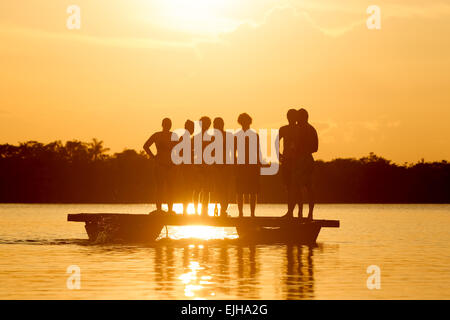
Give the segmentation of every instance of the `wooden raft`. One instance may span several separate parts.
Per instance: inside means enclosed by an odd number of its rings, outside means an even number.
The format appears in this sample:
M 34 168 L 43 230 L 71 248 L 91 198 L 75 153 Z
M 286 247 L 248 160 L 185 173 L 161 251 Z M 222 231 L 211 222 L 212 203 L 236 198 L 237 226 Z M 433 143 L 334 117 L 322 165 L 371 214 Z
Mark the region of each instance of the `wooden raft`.
M 340 224 L 339 220 L 312 220 L 293 218 L 265 217 L 226 217 L 228 218 L 192 215 L 171 214 L 155 211 L 149 214 L 92 213 L 69 214 L 67 220 L 77 222 L 84 222 L 90 240 L 97 241 L 100 237 L 135 242 L 147 242 L 156 240 L 164 226 L 192 226 L 235 227 L 240 239 L 258 242 L 292 242 L 306 244 L 315 243 L 321 228 L 339 228 Z

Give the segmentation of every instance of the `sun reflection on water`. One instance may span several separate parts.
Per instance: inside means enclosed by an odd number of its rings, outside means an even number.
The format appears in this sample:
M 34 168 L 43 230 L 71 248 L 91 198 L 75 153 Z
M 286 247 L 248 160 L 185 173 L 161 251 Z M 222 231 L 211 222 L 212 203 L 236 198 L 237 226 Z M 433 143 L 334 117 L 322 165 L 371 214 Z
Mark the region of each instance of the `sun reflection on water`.
M 171 227 L 169 230 L 169 238 L 174 240 L 185 239 L 198 239 L 202 240 L 225 239 L 234 239 L 239 238 L 235 231 L 233 232 L 232 228 L 224 228 L 205 226 L 178 226 L 176 227 Z
M 178 278 L 182 283 L 185 287 L 184 289 L 184 293 L 186 297 L 193 298 L 199 295 L 200 291 L 204 290 L 206 285 L 214 284 L 209 280 L 212 280 L 212 276 L 204 275 L 203 276 L 199 275 L 200 271 L 204 270 L 197 261 L 190 261 L 188 268 L 188 272 L 182 274 Z M 211 297 L 215 295 L 215 293 L 210 293 Z
M 192 226 L 170 226 L 168 232 L 169 238 L 174 240 L 185 239 L 213 240 L 220 239 L 237 239 L 238 235 L 235 228 L 227 227 L 222 227 L 200 226 L 190 225 Z M 175 213 L 179 214 L 183 213 L 183 203 L 176 203 L 173 207 Z M 188 215 L 195 215 L 195 208 L 193 203 L 189 203 L 187 209 Z M 215 204 L 209 204 L 208 209 L 208 216 L 214 216 Z M 163 209 L 167 210 L 167 206 L 163 205 Z M 201 204 L 199 204 L 199 210 L 201 210 Z M 217 206 L 220 208 L 220 205 Z

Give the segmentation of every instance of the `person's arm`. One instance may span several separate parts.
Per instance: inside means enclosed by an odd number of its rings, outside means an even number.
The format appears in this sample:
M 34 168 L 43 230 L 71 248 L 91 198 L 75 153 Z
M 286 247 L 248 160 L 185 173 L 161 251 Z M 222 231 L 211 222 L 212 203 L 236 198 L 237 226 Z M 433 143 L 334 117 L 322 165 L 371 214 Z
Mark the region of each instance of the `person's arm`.
M 284 139 L 284 131 L 285 131 L 282 126 L 279 130 L 278 137 L 279 138 L 275 140 L 275 147 L 278 151 L 278 158 L 279 162 L 282 162 L 284 158 L 284 156 L 281 152 L 281 140 Z
M 191 164 L 192 164 L 196 163 L 194 162 L 195 158 L 194 145 L 194 136 L 190 138 L 191 142 L 191 145 L 190 143 L 191 149 L 190 148 L 191 155 Z
M 237 144 L 238 140 L 236 134 L 236 132 L 233 136 L 234 142 L 233 157 L 233 162 L 236 166 L 237 163 Z
M 152 152 L 150 148 L 155 142 L 155 134 L 153 134 L 146 142 L 143 147 L 144 151 L 148 154 L 151 159 L 153 159 L 155 156 Z
M 311 125 L 312 131 L 312 148 L 311 153 L 314 153 L 318 151 L 318 135 L 316 130 Z
M 225 135 L 223 142 L 225 146 L 225 150 L 224 159 L 225 160 L 224 164 L 229 164 L 230 161 L 234 161 L 234 154 L 233 156 L 234 148 L 234 137 L 232 133 L 227 131 L 225 131 Z M 229 148 L 229 144 L 232 143 L 233 145 L 233 149 Z
M 260 161 L 262 160 L 262 156 L 260 148 L 260 145 L 259 134 L 255 133 L 256 135 L 257 146 L 256 155 L 256 164 L 259 165 L 263 162 Z

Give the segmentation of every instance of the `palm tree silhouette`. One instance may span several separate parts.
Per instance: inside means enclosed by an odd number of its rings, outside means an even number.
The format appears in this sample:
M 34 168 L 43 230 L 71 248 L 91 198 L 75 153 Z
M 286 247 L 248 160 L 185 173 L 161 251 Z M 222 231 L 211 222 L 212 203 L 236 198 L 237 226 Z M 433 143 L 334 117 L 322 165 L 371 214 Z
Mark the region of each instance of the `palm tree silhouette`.
M 100 141 L 93 137 L 92 142 L 89 143 L 89 146 L 88 150 L 91 157 L 94 161 L 96 161 L 104 158 L 104 154 L 111 149 L 107 148 L 106 149 L 103 145 L 104 142 L 100 140 Z

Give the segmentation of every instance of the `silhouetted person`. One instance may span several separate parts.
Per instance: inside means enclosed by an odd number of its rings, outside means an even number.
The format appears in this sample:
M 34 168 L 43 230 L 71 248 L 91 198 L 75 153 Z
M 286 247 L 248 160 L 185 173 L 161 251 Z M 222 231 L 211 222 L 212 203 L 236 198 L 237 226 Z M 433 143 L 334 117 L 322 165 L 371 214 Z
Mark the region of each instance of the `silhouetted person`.
M 297 139 L 298 143 L 296 150 L 297 154 L 294 172 L 294 182 L 298 190 L 298 202 L 299 210 L 298 217 L 302 218 L 303 203 L 302 194 L 302 188 L 306 188 L 309 204 L 308 220 L 313 218 L 314 203 L 315 201 L 312 183 L 312 175 L 314 164 L 314 159 L 312 154 L 318 151 L 318 137 L 317 132 L 313 126 L 308 123 L 308 112 L 303 108 L 298 110 L 297 115 L 298 137 Z
M 260 174 L 259 155 L 259 136 L 255 131 L 250 129 L 252 118 L 246 113 L 241 113 L 238 118 L 238 122 L 241 126 L 241 130 L 235 133 L 236 179 L 236 183 L 237 203 L 240 217 L 243 217 L 243 210 L 244 196 L 248 194 L 252 218 L 255 216 L 255 211 L 257 198 L 257 194 L 259 191 L 259 178 Z
M 287 188 L 288 202 L 288 210 L 284 217 L 293 217 L 293 212 L 297 202 L 297 195 L 296 189 L 293 183 L 293 167 L 297 155 L 296 150 L 298 144 L 297 140 L 298 136 L 297 115 L 297 110 L 291 108 L 287 113 L 288 124 L 279 129 L 279 140 L 283 142 L 283 153 L 280 152 L 281 174 L 283 182 Z
M 167 198 L 168 210 L 173 211 L 173 176 L 174 166 L 171 157 L 171 151 L 176 142 L 171 140 L 173 134 L 170 130 L 172 125 L 170 118 L 164 118 L 162 122 L 162 131 L 154 133 L 146 142 L 143 147 L 145 151 L 154 162 L 155 164 L 155 170 L 156 194 L 157 198 L 156 202 L 157 210 L 162 210 L 162 200 Z M 157 152 L 155 156 L 150 148 L 154 144 L 155 144 Z
M 180 168 L 182 173 L 179 176 L 179 182 L 182 187 L 183 210 L 183 214 L 187 214 L 188 203 L 192 200 L 194 190 L 194 186 L 193 182 L 195 178 L 193 168 L 193 164 L 185 164 L 183 163 Z M 186 120 L 184 128 L 185 128 L 186 132 L 185 134 L 189 134 L 190 138 L 193 135 L 195 127 L 194 122 L 190 120 Z M 193 146 L 191 143 L 191 160 L 193 155 Z
M 213 127 L 215 130 L 213 138 L 213 142 L 216 138 L 216 134 L 221 135 L 222 139 L 222 163 L 217 163 L 213 165 L 213 189 L 215 200 L 219 201 L 220 207 L 220 217 L 227 217 L 227 211 L 229 203 L 229 196 L 231 185 L 231 181 L 233 174 L 233 166 L 227 164 L 227 157 L 231 159 L 233 150 L 228 150 L 226 143 L 227 139 L 233 139 L 233 133 L 224 131 L 224 121 L 221 117 L 216 117 L 213 122 Z M 217 209 L 217 205 L 215 206 L 215 213 Z
M 193 194 L 195 210 L 198 211 L 198 206 L 199 200 L 202 205 L 200 214 L 205 217 L 208 213 L 208 209 L 211 186 L 211 171 L 210 166 L 204 163 L 203 158 L 203 153 L 206 147 L 212 141 L 207 141 L 204 136 L 208 134 L 207 132 L 211 125 L 211 120 L 208 116 L 203 116 L 200 120 L 201 130 L 202 131 L 193 137 L 192 145 L 194 146 L 196 138 L 202 138 L 201 154 L 194 155 L 197 157 L 202 157 L 201 164 L 194 164 L 195 170 L 196 180 L 194 193 Z

